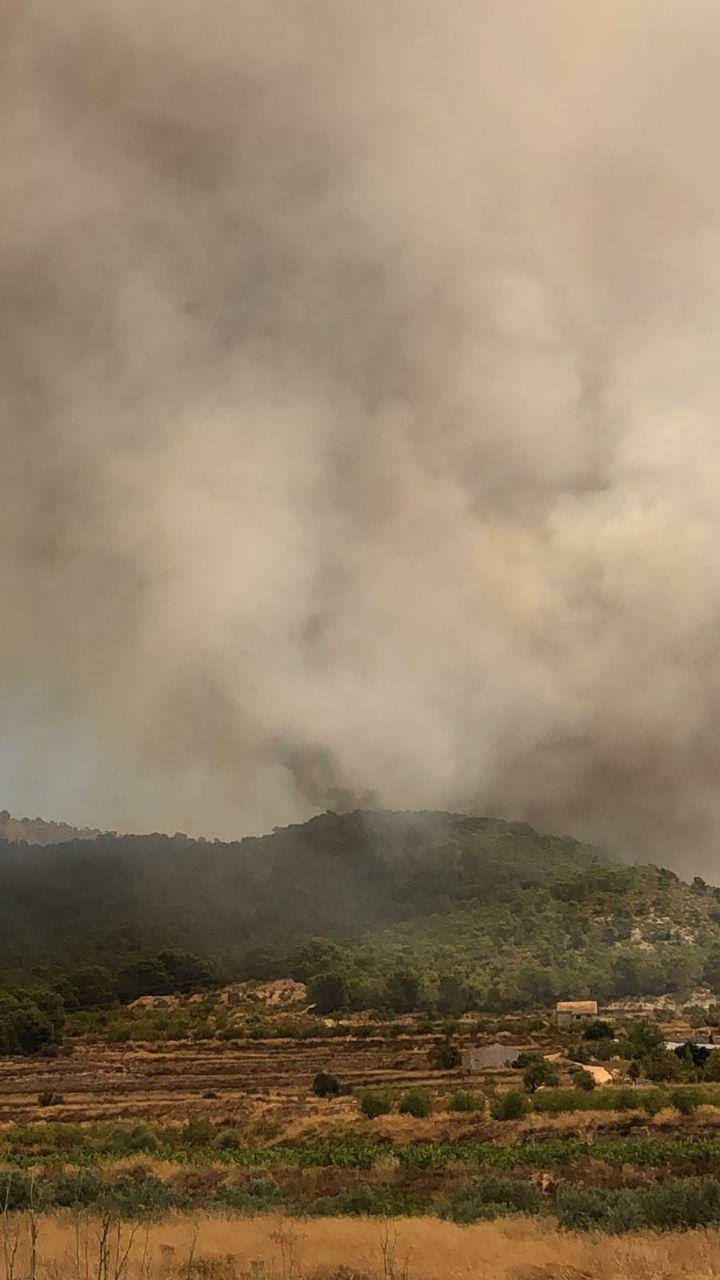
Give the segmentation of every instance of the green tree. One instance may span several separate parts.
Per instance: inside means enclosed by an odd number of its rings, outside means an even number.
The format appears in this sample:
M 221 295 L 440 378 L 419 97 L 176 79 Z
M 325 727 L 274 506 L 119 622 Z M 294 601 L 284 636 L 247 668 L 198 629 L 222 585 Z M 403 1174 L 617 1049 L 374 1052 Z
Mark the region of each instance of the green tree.
M 9 1055 L 34 1053 L 43 1047 L 57 1042 L 58 1031 L 49 1014 L 25 993 L 13 994 L 6 992 L 0 994 L 0 1054 Z
M 79 967 L 70 973 L 70 981 L 75 991 L 79 1008 L 106 1008 L 112 1005 L 117 998 L 117 987 L 109 970 L 104 966 L 88 964 Z
M 21 999 L 26 998 L 38 1007 L 49 1019 L 55 1032 L 59 1034 L 65 1022 L 65 1010 L 62 998 L 55 989 L 41 985 L 34 985 L 26 990 L 22 990 L 18 993 Z
M 432 1048 L 430 1055 L 431 1065 L 438 1070 L 451 1070 L 460 1066 L 461 1060 L 461 1053 L 457 1046 L 448 1041 L 446 1041 Z
M 548 1006 L 555 1003 L 560 985 L 560 977 L 547 965 L 533 963 L 526 966 L 520 970 L 517 981 L 521 992 L 525 993 L 527 1000 L 533 1005 Z
M 177 991 L 183 993 L 210 987 L 214 976 L 208 962 L 202 958 L 175 948 L 167 948 L 158 953 L 158 960 L 168 974 L 170 992 Z
M 315 1077 L 313 1083 L 313 1091 L 316 1096 L 324 1098 L 338 1096 L 342 1091 L 342 1087 L 337 1077 L 331 1074 L 320 1072 Z
M 604 1020 L 598 1019 L 586 1025 L 582 1033 L 582 1038 L 587 1041 L 597 1041 L 605 1039 L 612 1039 L 614 1035 L 614 1030 L 611 1024 Z
M 623 1041 L 622 1047 L 624 1055 L 629 1058 L 637 1058 L 641 1059 L 664 1046 L 664 1034 L 658 1024 L 650 1022 L 641 1022 L 633 1025 L 626 1031 Z
M 523 1082 L 527 1092 L 534 1094 L 540 1086 L 557 1086 L 560 1080 L 558 1068 L 540 1054 L 527 1055 L 531 1060 L 526 1063 L 523 1073 Z
M 386 982 L 386 1002 L 389 1008 L 399 1014 L 414 1012 L 419 1008 L 422 1002 L 422 983 L 418 974 L 409 968 L 400 968 L 390 974 Z
M 720 1081 L 720 1049 L 716 1049 L 710 1052 L 704 1067 L 703 1074 L 704 1079 L 708 1081 L 716 1082 Z
M 588 1071 L 581 1068 L 571 1070 L 570 1075 L 575 1087 L 588 1092 L 593 1091 L 596 1087 L 596 1082 L 594 1076 Z
M 447 973 L 440 976 L 438 988 L 437 1007 L 439 1012 L 454 1017 L 460 1016 L 469 1006 L 469 995 L 467 987 L 462 977 L 454 973 Z
M 288 971 L 295 980 L 307 983 L 312 979 L 327 972 L 337 972 L 344 964 L 347 955 L 336 943 L 324 937 L 314 937 L 295 947 L 290 953 L 288 961 Z
M 644 1055 L 641 1061 L 642 1069 L 645 1076 L 654 1082 L 659 1083 L 680 1079 L 683 1073 L 680 1062 L 674 1053 L 659 1047 Z
M 716 944 L 710 950 L 707 955 L 703 971 L 703 981 L 716 992 L 720 991 L 720 944 Z
M 153 955 L 141 957 L 127 965 L 118 973 L 117 990 L 121 1000 L 129 1002 L 143 995 L 161 995 L 205 989 L 212 985 L 214 976 L 211 966 L 202 958 L 175 948 L 166 948 Z
M 345 1007 L 347 1000 L 347 984 L 345 975 L 340 970 L 316 975 L 308 982 L 308 996 L 318 1014 L 329 1014 Z
M 157 956 L 141 958 L 126 965 L 118 972 L 117 985 L 119 999 L 125 1003 L 130 1003 L 141 996 L 166 994 L 168 990 L 169 975 Z
M 701 1070 L 705 1067 L 707 1060 L 710 1055 L 710 1051 L 706 1046 L 693 1043 L 692 1041 L 687 1040 L 675 1050 L 675 1054 L 681 1063 L 687 1066 Z

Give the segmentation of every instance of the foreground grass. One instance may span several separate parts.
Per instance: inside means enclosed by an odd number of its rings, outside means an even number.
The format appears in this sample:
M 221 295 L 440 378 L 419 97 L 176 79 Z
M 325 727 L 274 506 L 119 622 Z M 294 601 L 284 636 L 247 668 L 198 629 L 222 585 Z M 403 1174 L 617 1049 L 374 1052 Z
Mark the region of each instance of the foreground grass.
M 90 1280 L 149 1280 L 159 1275 L 171 1280 L 480 1280 L 642 1280 L 716 1280 L 720 1273 L 720 1234 L 714 1231 L 656 1234 L 643 1231 L 619 1238 L 578 1236 L 537 1220 L 515 1219 L 466 1227 L 426 1218 L 400 1219 L 389 1226 L 362 1219 L 340 1219 L 293 1223 L 275 1215 L 260 1217 L 185 1215 L 135 1229 L 106 1218 L 67 1215 L 15 1218 L 6 1228 L 0 1259 L 1 1280 Z

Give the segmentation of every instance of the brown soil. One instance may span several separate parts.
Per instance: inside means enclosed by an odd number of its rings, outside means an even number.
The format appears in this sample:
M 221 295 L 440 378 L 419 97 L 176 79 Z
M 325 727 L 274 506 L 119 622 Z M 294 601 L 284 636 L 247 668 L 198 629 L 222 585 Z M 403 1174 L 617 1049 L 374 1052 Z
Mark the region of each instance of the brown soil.
M 405 1037 L 388 1042 L 380 1039 L 284 1040 L 214 1043 L 135 1047 L 76 1044 L 72 1053 L 54 1058 L 0 1059 L 0 1122 L 38 1119 L 93 1120 L 113 1118 L 180 1119 L 199 1111 L 213 1118 L 273 1105 L 283 1110 L 307 1096 L 317 1072 L 328 1071 L 353 1088 L 383 1083 L 397 1086 L 420 1084 L 443 1090 L 462 1081 L 457 1072 L 433 1071 L 428 1058 L 433 1039 Z M 342 1098 L 332 1103 L 321 1102 L 323 1116 L 342 1116 L 357 1110 L 354 1100 Z M 62 1095 L 63 1103 L 40 1109 L 37 1098 L 45 1090 Z M 217 1094 L 216 1098 L 203 1098 L 206 1093 Z

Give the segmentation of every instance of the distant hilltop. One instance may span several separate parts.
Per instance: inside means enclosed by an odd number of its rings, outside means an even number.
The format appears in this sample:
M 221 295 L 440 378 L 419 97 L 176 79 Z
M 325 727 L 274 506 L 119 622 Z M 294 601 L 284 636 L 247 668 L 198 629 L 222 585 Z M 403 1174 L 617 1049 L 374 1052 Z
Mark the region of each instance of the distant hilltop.
M 79 829 L 64 823 L 59 823 L 38 818 L 14 818 L 8 810 L 1 810 L 0 815 L 0 837 L 12 842 L 23 842 L 33 845 L 50 845 L 75 840 L 94 839 L 104 833 L 97 829 L 85 828 Z

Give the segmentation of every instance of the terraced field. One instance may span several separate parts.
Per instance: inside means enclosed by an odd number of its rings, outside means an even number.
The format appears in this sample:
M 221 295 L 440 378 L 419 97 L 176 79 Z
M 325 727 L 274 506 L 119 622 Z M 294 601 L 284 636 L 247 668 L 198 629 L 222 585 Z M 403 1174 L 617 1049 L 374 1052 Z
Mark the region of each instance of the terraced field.
M 353 1088 L 380 1083 L 395 1085 L 424 1084 L 436 1089 L 457 1078 L 457 1073 L 432 1070 L 429 1054 L 436 1038 L 415 1036 L 393 1039 L 342 1039 L 246 1041 L 239 1048 L 231 1044 L 176 1045 L 148 1048 L 112 1047 L 76 1044 L 71 1053 L 54 1058 L 0 1059 L 0 1123 L 41 1117 L 72 1120 L 112 1118 L 182 1118 L 201 1108 L 204 1114 L 224 1114 L 251 1101 L 286 1103 L 305 1095 L 318 1071 L 330 1071 Z M 62 1095 L 63 1103 L 49 1108 L 38 1108 L 38 1097 L 44 1092 Z
M 558 1036 L 536 1032 L 536 1046 L 552 1057 L 559 1084 L 523 1092 L 524 1068 L 489 1071 L 470 1078 L 459 1069 L 437 1070 L 435 1049 L 448 1040 L 439 1033 L 404 1034 L 394 1027 L 390 1032 L 260 1039 L 145 1042 L 117 1045 L 69 1038 L 56 1055 L 0 1059 L 0 1201 L 7 1211 L 112 1215 L 113 1222 L 158 1220 L 168 1215 L 281 1214 L 289 1221 L 336 1217 L 388 1219 L 429 1217 L 465 1225 L 518 1216 L 557 1223 L 566 1230 L 626 1234 L 639 1231 L 720 1227 L 720 1083 L 689 1078 L 661 1085 L 633 1084 L 620 1065 L 611 1084 L 584 1087 Z M 337 1076 L 344 1090 L 330 1097 L 316 1096 L 312 1085 L 320 1071 Z M 413 1096 L 423 1104 L 418 1111 L 407 1106 Z

